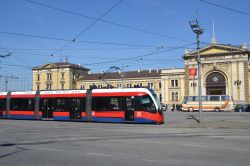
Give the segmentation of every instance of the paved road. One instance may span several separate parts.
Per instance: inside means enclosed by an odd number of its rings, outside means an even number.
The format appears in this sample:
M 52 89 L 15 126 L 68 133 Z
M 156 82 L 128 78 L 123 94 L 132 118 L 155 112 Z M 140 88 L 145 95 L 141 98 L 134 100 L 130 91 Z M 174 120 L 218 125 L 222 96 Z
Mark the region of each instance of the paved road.
M 63 165 L 106 166 L 116 165 L 123 166 L 133 165 L 140 166 L 184 165 L 197 166 L 203 165 L 212 166 L 210 165 L 222 166 L 249 165 L 250 161 L 250 113 L 203 113 L 204 123 L 200 125 L 196 123 L 197 113 L 171 112 L 165 112 L 166 122 L 164 125 L 146 125 L 124 124 L 102 123 L 90 123 L 68 122 L 46 121 L 5 120 L 0 120 L 0 165 L 17 166 L 23 165 L 27 166 L 40 165 L 48 165 L 59 166 Z

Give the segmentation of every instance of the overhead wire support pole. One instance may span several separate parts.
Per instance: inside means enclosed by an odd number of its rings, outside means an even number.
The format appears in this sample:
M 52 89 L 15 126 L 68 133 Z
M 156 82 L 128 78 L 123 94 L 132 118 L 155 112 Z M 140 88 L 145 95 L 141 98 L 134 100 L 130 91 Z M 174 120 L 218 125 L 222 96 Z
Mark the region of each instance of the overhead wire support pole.
M 128 67 L 130 66 L 126 65 L 125 66 L 122 64 L 121 68 L 118 67 L 121 73 L 122 83 L 122 88 L 125 88 L 125 76 L 124 67 Z
M 201 66 L 200 51 L 199 53 L 200 47 L 200 36 L 204 31 L 204 29 L 201 29 L 199 25 L 197 18 L 195 21 L 189 21 L 190 26 L 192 30 L 196 35 L 197 51 L 197 58 L 196 58 L 198 70 L 198 93 L 199 109 L 199 121 L 197 122 L 201 123 L 202 121 L 202 99 L 201 94 L 202 96 L 201 78 Z

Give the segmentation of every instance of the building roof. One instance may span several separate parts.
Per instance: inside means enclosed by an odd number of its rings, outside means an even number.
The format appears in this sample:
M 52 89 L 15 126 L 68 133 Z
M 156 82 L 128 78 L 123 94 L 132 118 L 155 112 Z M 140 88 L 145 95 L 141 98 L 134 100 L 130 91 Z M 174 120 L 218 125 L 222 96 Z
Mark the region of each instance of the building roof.
M 139 71 L 139 70 L 137 71 L 130 71 L 124 72 L 124 77 L 125 79 L 138 78 L 151 78 L 160 77 L 161 70 L 145 70 Z M 121 73 L 119 72 L 114 72 L 103 75 L 102 73 L 88 74 L 83 75 L 83 77 L 79 80 L 82 81 L 92 80 L 109 79 L 121 79 Z
M 247 48 L 247 46 L 248 45 L 244 44 L 241 46 L 236 46 L 228 44 L 228 45 L 223 44 L 219 44 L 215 43 L 216 44 L 211 44 L 204 47 L 199 50 L 201 58 L 202 56 L 217 55 L 215 56 L 222 55 L 230 55 L 234 54 L 245 53 L 249 55 L 250 53 L 250 52 Z M 197 55 L 197 50 L 192 50 L 194 51 L 186 51 L 184 57 L 183 57 L 184 59 L 191 58 Z
M 58 62 L 54 63 L 48 63 L 41 66 L 38 66 L 31 69 L 33 70 L 37 70 L 48 69 L 63 68 L 72 68 L 80 70 L 89 71 L 89 69 L 84 67 L 79 64 L 80 65 L 70 63 L 68 62 Z

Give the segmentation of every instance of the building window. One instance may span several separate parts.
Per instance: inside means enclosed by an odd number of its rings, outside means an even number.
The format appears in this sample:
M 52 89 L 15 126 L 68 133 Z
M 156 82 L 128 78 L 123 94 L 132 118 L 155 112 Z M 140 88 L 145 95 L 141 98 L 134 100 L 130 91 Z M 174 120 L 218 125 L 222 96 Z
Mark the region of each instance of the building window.
M 47 84 L 47 88 L 45 89 L 49 90 L 52 90 L 52 84 Z
M 148 83 L 148 87 L 151 89 L 154 89 L 154 83 Z
M 171 80 L 171 87 L 174 87 L 174 80 Z
M 178 92 L 175 92 L 175 101 L 178 101 Z
M 85 89 L 85 86 L 83 85 L 81 85 L 80 89 Z
M 37 90 L 40 90 L 40 85 L 37 85 Z
M 62 79 L 63 81 L 64 79 L 64 73 L 61 73 Z
M 171 94 L 171 101 L 175 101 L 175 97 L 174 99 L 175 96 L 175 93 L 173 91 Z
M 160 81 L 159 83 L 159 89 L 163 88 L 162 87 L 162 85 Z
M 160 102 L 162 102 L 162 94 L 159 95 Z
M 37 81 L 40 81 L 40 74 L 37 74 Z
M 132 84 L 127 84 L 127 87 L 132 87 Z
M 102 85 L 98 85 L 98 89 L 101 89 L 102 87 Z
M 52 80 L 52 75 L 53 74 L 49 73 L 47 75 L 47 80 Z
M 171 80 L 171 87 L 178 87 L 178 80 Z
M 142 83 L 137 83 L 137 85 L 138 87 L 142 87 L 143 86 Z
M 178 87 L 178 80 L 175 80 L 175 87 Z
M 61 89 L 64 90 L 64 84 L 61 84 Z
M 118 89 L 120 87 L 122 87 L 122 84 L 117 84 Z

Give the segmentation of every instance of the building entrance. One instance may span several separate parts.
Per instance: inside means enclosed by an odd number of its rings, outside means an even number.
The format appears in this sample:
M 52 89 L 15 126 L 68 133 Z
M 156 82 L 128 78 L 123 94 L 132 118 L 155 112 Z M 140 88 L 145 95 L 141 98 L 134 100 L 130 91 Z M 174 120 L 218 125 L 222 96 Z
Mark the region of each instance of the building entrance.
M 226 82 L 225 78 L 221 73 L 217 72 L 212 72 L 214 73 L 209 74 L 206 79 L 206 94 L 209 95 L 226 95 Z

